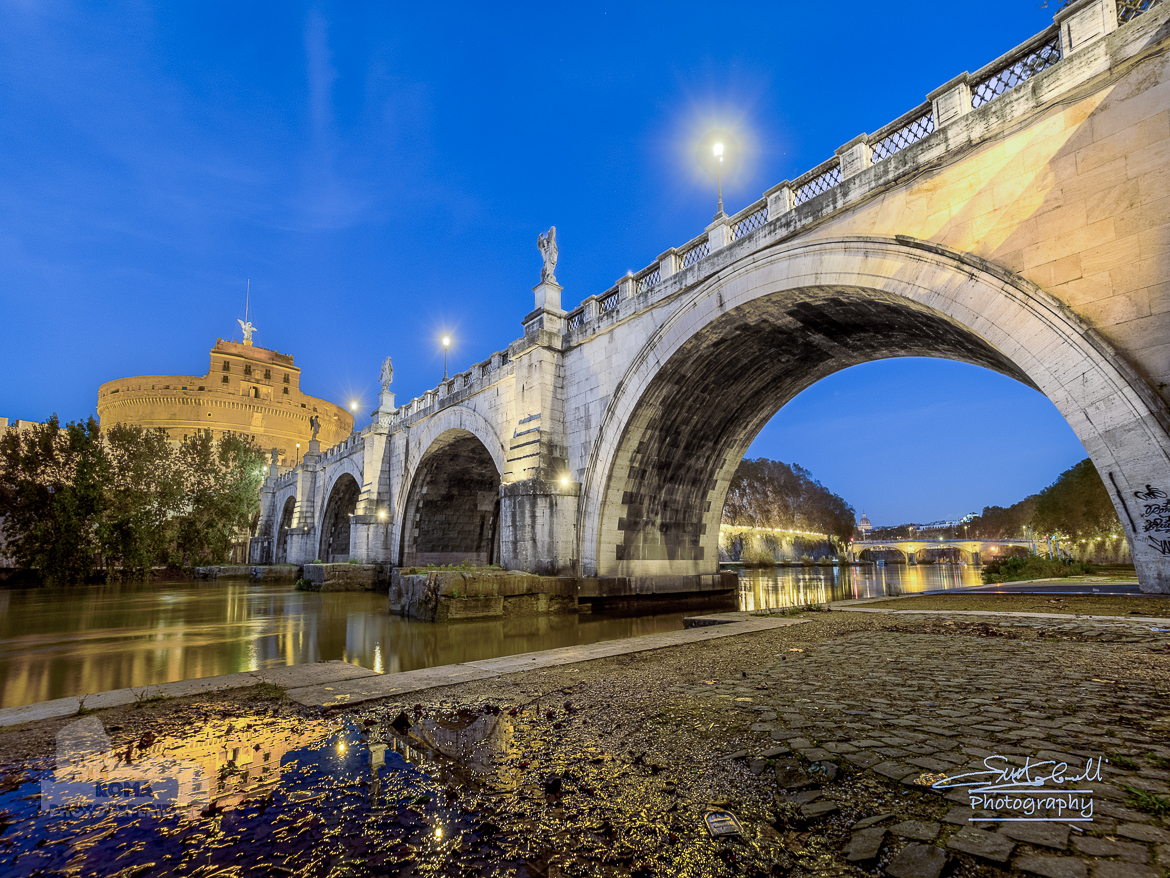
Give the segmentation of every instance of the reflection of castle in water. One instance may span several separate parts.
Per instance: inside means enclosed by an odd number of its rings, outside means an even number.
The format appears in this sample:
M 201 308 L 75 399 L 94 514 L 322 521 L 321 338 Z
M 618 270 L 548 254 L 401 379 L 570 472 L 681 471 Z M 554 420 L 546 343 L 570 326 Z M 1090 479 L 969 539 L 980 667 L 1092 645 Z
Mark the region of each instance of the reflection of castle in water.
M 208 723 L 201 729 L 181 738 L 147 736 L 114 748 L 97 717 L 88 717 L 63 728 L 57 735 L 57 767 L 53 779 L 42 784 L 42 808 L 114 805 L 119 807 L 178 806 L 192 815 L 213 801 L 223 811 L 237 806 L 246 799 L 264 796 L 279 784 L 284 756 L 321 739 L 322 731 L 296 732 L 280 721 L 237 726 L 233 723 Z M 110 789 L 123 791 L 119 797 L 111 798 Z M 146 794 L 127 797 L 124 790 Z

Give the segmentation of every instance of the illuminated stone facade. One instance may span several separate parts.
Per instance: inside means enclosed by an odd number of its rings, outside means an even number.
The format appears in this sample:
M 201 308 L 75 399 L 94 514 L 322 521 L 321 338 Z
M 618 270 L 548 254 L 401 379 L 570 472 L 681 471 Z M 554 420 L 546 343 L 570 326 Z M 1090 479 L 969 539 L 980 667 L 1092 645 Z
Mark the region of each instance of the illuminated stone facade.
M 109 381 L 100 386 L 97 412 L 103 429 L 119 424 L 165 429 L 172 439 L 179 440 L 199 430 L 210 429 L 214 435 L 230 432 L 252 435 L 263 450 L 277 448 L 282 466 L 291 465 L 307 451 L 312 432 L 309 419 L 316 414 L 320 422 L 319 441 L 328 447 L 341 441 L 352 432 L 353 416 L 340 406 L 300 392 L 300 371 L 291 356 L 246 344 L 219 339 L 211 351 L 209 372 L 203 376 L 140 376 Z

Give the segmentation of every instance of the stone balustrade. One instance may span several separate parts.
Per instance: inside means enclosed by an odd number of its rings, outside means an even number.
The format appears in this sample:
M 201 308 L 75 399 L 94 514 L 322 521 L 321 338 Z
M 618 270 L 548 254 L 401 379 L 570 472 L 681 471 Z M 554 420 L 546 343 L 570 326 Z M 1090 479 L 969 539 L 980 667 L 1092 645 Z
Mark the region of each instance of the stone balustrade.
M 971 74 L 963 73 L 929 94 L 926 101 L 871 134 L 861 134 L 837 150 L 834 156 L 791 181 L 783 181 L 733 216 L 721 216 L 698 237 L 677 248 L 670 248 L 645 268 L 629 274 L 604 293 L 586 298 L 564 320 L 564 345 L 573 345 L 689 286 L 706 273 L 703 264 L 711 255 L 770 225 L 794 231 L 831 213 L 853 204 L 879 186 L 913 174 L 939 157 L 939 148 L 926 148 L 933 134 L 973 112 L 997 113 L 982 109 L 1036 76 L 1056 66 L 1085 45 L 1144 14 L 1161 0 L 1079 0 L 1057 12 L 1053 25 Z M 507 352 L 502 352 L 379 419 L 379 425 L 394 428 L 433 408 L 454 403 L 464 390 L 473 390 L 495 379 L 491 374 L 507 363 Z M 842 193 L 842 185 L 873 169 L 869 185 L 855 185 Z M 961 148 L 966 140 L 948 143 L 943 147 Z M 891 159 L 906 152 L 898 162 Z
M 1081 0 L 1057 12 L 1055 24 L 971 74 L 965 73 L 928 95 L 928 100 L 870 135 L 864 133 L 836 151 L 836 155 L 791 181 L 786 181 L 767 191 L 763 197 L 717 226 L 727 225 L 726 238 L 716 244 L 710 230 L 677 249 L 671 248 L 654 263 L 634 273 L 633 297 L 638 300 L 632 309 L 621 308 L 622 318 L 654 304 L 667 290 L 656 289 L 663 281 L 687 271 L 717 250 L 809 203 L 819 208 L 802 213 L 793 228 L 821 218 L 826 212 L 847 206 L 856 199 L 843 198 L 827 206 L 821 197 L 875 164 L 884 161 L 918 143 L 942 127 L 991 102 L 1056 64 L 1089 42 L 1148 11 L 1160 0 Z M 566 343 L 573 344 L 609 326 L 618 315 L 615 309 L 626 300 L 615 288 L 599 297 L 590 297 L 567 316 Z M 899 175 L 910 175 L 918 169 L 919 162 L 906 162 L 898 168 Z M 696 276 L 689 274 L 670 287 L 669 293 L 693 282 Z M 933 161 L 935 153 L 922 157 Z M 591 307 L 594 300 L 602 307 Z

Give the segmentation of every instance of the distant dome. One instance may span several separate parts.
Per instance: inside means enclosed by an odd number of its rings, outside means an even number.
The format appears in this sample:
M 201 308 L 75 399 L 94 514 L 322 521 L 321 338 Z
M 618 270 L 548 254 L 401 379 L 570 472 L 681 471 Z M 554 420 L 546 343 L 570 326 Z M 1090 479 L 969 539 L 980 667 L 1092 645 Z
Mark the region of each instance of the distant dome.
M 857 527 L 858 531 L 864 535 L 873 530 L 872 524 L 864 512 L 863 512 Z

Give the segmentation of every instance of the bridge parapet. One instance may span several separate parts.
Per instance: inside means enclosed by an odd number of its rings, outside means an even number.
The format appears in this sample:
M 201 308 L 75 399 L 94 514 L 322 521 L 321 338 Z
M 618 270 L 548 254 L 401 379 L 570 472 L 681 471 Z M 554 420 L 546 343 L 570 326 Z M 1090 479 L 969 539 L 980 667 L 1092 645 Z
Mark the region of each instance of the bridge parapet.
M 394 431 L 404 428 L 449 406 L 454 405 L 471 395 L 476 394 L 512 372 L 506 368 L 512 363 L 508 350 L 493 353 L 489 359 L 475 365 L 411 400 L 391 412 L 378 412 L 376 424 Z
M 1046 102 L 1092 77 L 1109 65 L 1104 50 L 1079 55 L 1073 65 L 1061 63 L 1104 35 L 1150 11 L 1156 4 L 1150 0 L 1081 0 L 1057 12 L 1055 24 L 970 74 L 963 73 L 929 94 L 927 100 L 871 134 L 862 134 L 837 150 L 837 154 L 796 178 L 769 189 L 763 197 L 680 247 L 670 249 L 655 262 L 633 274 L 630 293 L 623 295 L 620 286 L 585 300 L 567 316 L 566 344 L 575 344 L 689 286 L 715 271 L 716 265 L 687 273 L 714 253 L 770 225 L 767 237 L 784 237 L 852 205 L 879 189 L 918 172 L 947 152 L 964 149 L 1029 111 L 1039 96 Z M 1044 81 L 1027 90 L 1017 88 L 1055 69 Z M 726 238 L 715 239 L 717 226 L 726 226 Z M 982 109 L 997 101 L 991 110 Z

